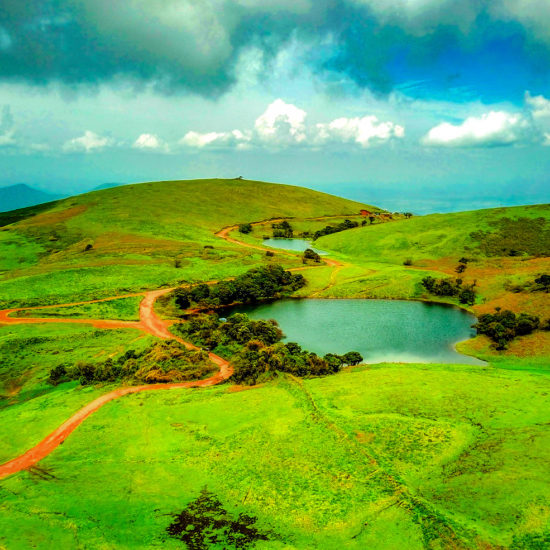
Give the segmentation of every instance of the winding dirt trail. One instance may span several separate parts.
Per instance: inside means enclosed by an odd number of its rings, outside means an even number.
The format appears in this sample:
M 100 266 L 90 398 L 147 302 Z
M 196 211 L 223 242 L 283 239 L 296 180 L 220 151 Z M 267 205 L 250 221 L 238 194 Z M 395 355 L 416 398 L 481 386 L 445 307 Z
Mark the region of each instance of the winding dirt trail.
M 298 257 L 298 255 L 284 250 L 270 248 L 257 245 L 238 240 L 230 236 L 230 233 L 238 229 L 239 225 L 234 225 L 223 228 L 214 235 L 223 239 L 230 243 L 236 244 L 241 246 L 258 250 L 274 252 L 275 254 L 293 257 Z M 345 266 L 342 262 L 333 259 L 321 257 L 322 261 L 328 266 L 339 268 Z M 274 219 L 272 220 L 251 223 L 251 225 L 256 226 L 264 225 L 268 223 L 274 223 L 282 221 L 282 219 Z M 326 216 L 319 218 L 308 218 L 308 220 L 322 220 L 342 216 Z
M 210 360 L 219 367 L 219 371 L 211 377 L 206 379 L 181 383 L 161 384 L 152 384 L 119 388 L 99 397 L 75 413 L 65 422 L 35 446 L 20 456 L 0 466 L 0 479 L 32 467 L 58 447 L 82 422 L 106 403 L 126 395 L 146 391 L 184 388 L 205 387 L 215 385 L 229 378 L 233 372 L 231 365 L 224 359 L 212 353 L 208 353 Z M 51 318 L 17 318 L 9 317 L 10 313 L 18 310 L 31 308 L 17 308 L 0 311 L 0 324 L 18 324 L 52 322 L 79 323 L 90 324 L 98 328 L 135 328 L 163 339 L 175 339 L 190 349 L 198 349 L 194 345 L 172 334 L 168 328 L 170 321 L 161 320 L 154 312 L 154 303 L 157 298 L 173 290 L 169 288 L 145 293 L 144 298 L 140 304 L 140 322 L 131 322 L 110 320 Z M 32 308 L 41 310 L 43 307 Z
M 166 288 L 147 292 L 122 295 L 108 298 L 54 305 L 6 309 L 0 311 L 0 324 L 7 325 L 47 323 L 62 323 L 87 324 L 102 329 L 134 328 L 162 339 L 175 339 L 189 349 L 199 349 L 194 345 L 172 334 L 169 329 L 171 322 L 159 318 L 154 311 L 154 303 L 161 296 L 171 292 L 175 288 Z M 217 373 L 211 377 L 203 380 L 168 384 L 152 384 L 119 388 L 99 397 L 83 407 L 31 449 L 0 466 L 0 479 L 32 467 L 58 447 L 84 420 L 108 402 L 126 395 L 147 391 L 213 386 L 228 379 L 233 373 L 233 369 L 229 362 L 217 355 L 209 352 L 209 360 L 220 368 Z M 11 317 L 12 313 L 24 310 L 37 310 L 82 305 L 130 297 L 144 295 L 139 308 L 140 321 L 124 321 L 120 320 L 38 317 Z M 238 228 L 238 224 L 221 229 L 216 236 L 236 245 L 264 251 L 272 251 L 277 254 L 294 257 L 298 255 L 282 250 L 275 250 L 240 241 L 231 237 L 230 233 Z M 336 260 L 322 258 L 324 263 L 338 271 L 344 264 Z M 251 225 L 261 225 L 282 220 L 257 221 Z M 296 271 L 316 266 L 307 266 L 292 269 Z M 341 216 L 327 216 L 313 219 L 327 219 Z M 214 284 L 219 281 L 209 281 L 208 284 Z

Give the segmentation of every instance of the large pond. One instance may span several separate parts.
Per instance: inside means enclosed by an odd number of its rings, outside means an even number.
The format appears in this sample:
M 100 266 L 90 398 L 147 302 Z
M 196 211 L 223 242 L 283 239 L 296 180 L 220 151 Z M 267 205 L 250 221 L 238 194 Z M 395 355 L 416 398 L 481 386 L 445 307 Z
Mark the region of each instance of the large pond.
M 275 248 L 293 251 L 302 252 L 309 248 L 315 251 L 320 255 L 326 255 L 327 252 L 317 249 L 312 246 L 310 241 L 299 239 L 271 238 L 263 240 L 263 244 L 270 247 Z
M 410 301 L 350 299 L 340 300 L 314 299 L 288 299 L 264 304 L 231 308 L 226 315 L 239 311 L 247 313 L 252 319 L 276 319 L 286 336 L 285 340 L 299 343 L 303 348 L 321 355 L 331 352 L 341 354 L 351 350 L 360 352 L 366 363 L 392 362 L 451 363 L 481 365 L 486 364 L 475 358 L 459 354 L 453 345 L 475 335 L 475 330 L 470 327 L 477 319 L 465 311 L 449 306 Z

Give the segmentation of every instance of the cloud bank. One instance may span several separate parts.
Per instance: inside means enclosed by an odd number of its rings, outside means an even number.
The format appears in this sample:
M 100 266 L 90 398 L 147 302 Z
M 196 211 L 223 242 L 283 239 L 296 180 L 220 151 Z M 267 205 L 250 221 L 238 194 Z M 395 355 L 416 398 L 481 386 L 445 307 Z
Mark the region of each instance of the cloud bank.
M 269 2 L 258 0 L 130 0 L 123 2 L 104 0 L 45 0 L 30 2 L 3 0 L 0 15 L 0 81 L 19 81 L 39 85 L 57 82 L 71 86 L 129 82 L 139 89 L 147 85 L 163 93 L 190 92 L 213 97 L 225 92 L 235 83 L 240 55 L 252 48 L 260 51 L 264 69 L 293 40 L 298 41 L 307 53 L 302 61 L 321 78 L 331 79 L 335 72 L 360 85 L 385 94 L 400 83 L 419 76 L 427 68 L 447 87 L 450 76 L 449 63 L 458 59 L 470 59 L 472 48 L 489 59 L 503 42 L 509 45 L 504 54 L 507 62 L 520 64 L 536 78 L 550 75 L 550 6 L 546 0 L 329 0 L 273 0 Z M 479 76 L 477 67 L 463 67 L 457 78 L 466 84 Z M 499 79 L 501 68 L 498 64 L 486 63 L 485 73 Z
M 279 98 L 271 103 L 264 112 L 256 119 L 253 130 L 234 130 L 230 132 L 216 132 L 200 133 L 193 131 L 188 132 L 179 143 L 184 146 L 201 149 L 206 148 L 225 148 L 236 147 L 242 149 L 254 147 L 262 147 L 273 150 L 291 147 L 315 148 L 339 144 L 354 144 L 364 148 L 404 137 L 405 132 L 403 127 L 390 121 L 380 122 L 376 116 L 372 115 L 361 118 L 339 118 L 327 123 L 319 123 L 315 125 L 307 125 L 307 112 Z

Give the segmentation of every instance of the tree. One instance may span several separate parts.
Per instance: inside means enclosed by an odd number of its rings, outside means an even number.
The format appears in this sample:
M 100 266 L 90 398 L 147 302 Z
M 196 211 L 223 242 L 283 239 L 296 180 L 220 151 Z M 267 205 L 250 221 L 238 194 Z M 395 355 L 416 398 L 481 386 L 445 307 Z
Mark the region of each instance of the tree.
M 175 303 L 177 307 L 184 310 L 190 307 L 190 299 L 189 290 L 182 288 L 178 288 L 175 292 Z
M 348 365 L 354 366 L 362 362 L 363 361 L 363 357 L 361 356 L 359 352 L 354 351 L 350 351 L 343 355 L 342 358 L 343 363 L 347 364 Z
M 337 372 L 341 367 L 343 363 L 343 359 L 342 356 L 336 354 L 330 353 L 329 353 L 325 355 L 323 359 L 327 362 L 333 372 Z
M 199 303 L 207 299 L 210 295 L 210 289 L 208 285 L 204 283 L 201 283 L 192 288 L 190 295 L 193 302 Z
M 304 252 L 303 256 L 304 260 L 310 259 L 317 263 L 321 261 L 320 255 L 313 250 L 308 248 Z
M 68 380 L 66 367 L 63 365 L 59 365 L 50 370 L 50 374 L 48 380 L 49 383 L 55 386 L 64 381 Z
M 252 232 L 252 225 L 249 223 L 244 223 L 239 225 L 238 229 L 240 233 L 247 234 Z
M 550 275 L 546 274 L 542 274 L 541 276 L 535 279 L 535 283 L 541 287 L 542 287 L 541 290 L 545 290 L 543 291 L 548 292 L 550 291 Z

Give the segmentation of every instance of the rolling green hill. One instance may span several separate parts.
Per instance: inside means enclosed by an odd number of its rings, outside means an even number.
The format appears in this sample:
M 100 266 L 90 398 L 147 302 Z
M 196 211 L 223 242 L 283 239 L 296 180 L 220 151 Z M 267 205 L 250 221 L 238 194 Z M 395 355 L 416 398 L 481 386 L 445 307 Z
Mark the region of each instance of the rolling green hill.
M 213 235 L 216 231 L 233 224 L 279 217 L 309 217 L 339 214 L 356 214 L 366 205 L 300 187 L 243 180 L 215 180 L 202 180 L 144 183 L 96 191 L 58 201 L 40 209 L 31 208 L 18 211 L 16 218 L 4 215 L 5 225 L 0 233 L 0 305 L 54 303 L 58 300 L 97 297 L 188 281 L 205 280 L 237 274 L 264 260 L 261 253 L 226 243 Z
M 354 257 L 365 258 L 384 262 L 401 264 L 407 257 L 413 260 L 436 259 L 468 255 L 476 257 L 507 256 L 512 251 L 529 255 L 550 255 L 550 205 L 533 205 L 516 207 L 489 209 L 446 214 L 436 214 L 402 220 L 389 224 L 375 225 L 322 237 L 316 243 L 320 248 L 334 251 Z

